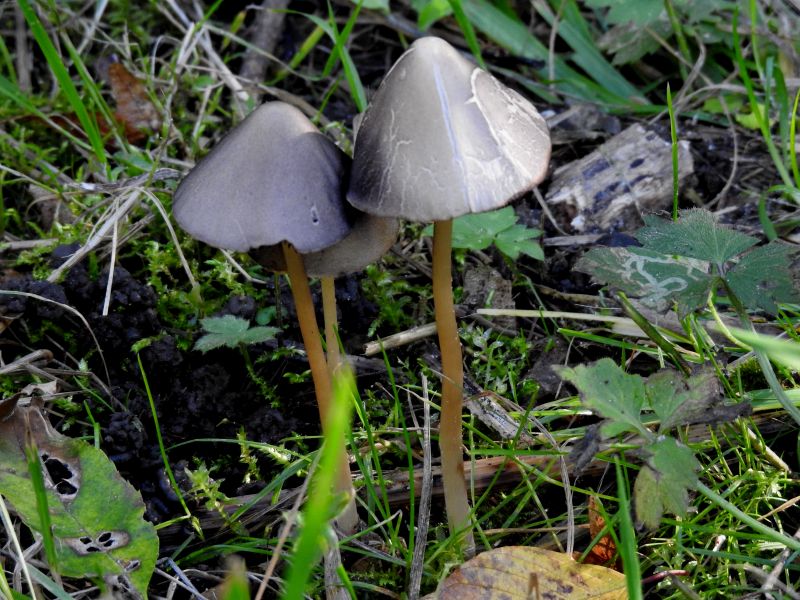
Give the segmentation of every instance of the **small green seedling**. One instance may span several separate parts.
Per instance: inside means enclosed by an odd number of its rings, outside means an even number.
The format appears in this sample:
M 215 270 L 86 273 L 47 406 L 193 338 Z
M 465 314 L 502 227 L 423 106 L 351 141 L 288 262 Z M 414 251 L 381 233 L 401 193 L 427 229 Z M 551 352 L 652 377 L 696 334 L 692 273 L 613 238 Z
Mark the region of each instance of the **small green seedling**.
M 579 390 L 583 404 L 604 419 L 599 428 L 599 436 L 587 436 L 590 455 L 595 453 L 600 441 L 631 433 L 637 434 L 642 440 L 641 450 L 646 458 L 634 485 L 634 502 L 638 522 L 651 529 L 658 527 L 664 510 L 681 516 L 685 515 L 689 500 L 689 490 L 694 489 L 698 482 L 696 472 L 700 466 L 691 449 L 667 434 L 680 425 L 703 423 L 718 423 L 731 420 L 750 412 L 748 403 L 725 404 L 720 393 L 715 373 L 709 369 L 687 379 L 672 371 L 659 371 L 646 379 L 638 375 L 625 373 L 612 359 L 605 358 L 589 366 L 580 365 L 574 368 L 559 367 L 556 371 Z M 647 424 L 658 421 L 655 431 Z
M 505 255 L 512 260 L 517 260 L 522 253 L 537 260 L 544 260 L 544 255 L 541 247 L 534 239 L 540 236 L 542 232 L 537 229 L 532 229 L 518 223 L 513 207 L 508 206 L 498 210 L 482 213 L 465 215 L 454 220 L 452 244 L 453 248 L 473 250 L 484 250 L 493 244 Z M 423 233 L 427 235 L 433 235 L 433 226 L 427 226 Z
M 234 348 L 268 341 L 273 339 L 280 330 L 274 327 L 264 326 L 251 327 L 247 320 L 231 315 L 227 315 L 220 317 L 209 317 L 201 320 L 201 324 L 207 333 L 195 342 L 194 350 L 205 352 L 222 347 Z

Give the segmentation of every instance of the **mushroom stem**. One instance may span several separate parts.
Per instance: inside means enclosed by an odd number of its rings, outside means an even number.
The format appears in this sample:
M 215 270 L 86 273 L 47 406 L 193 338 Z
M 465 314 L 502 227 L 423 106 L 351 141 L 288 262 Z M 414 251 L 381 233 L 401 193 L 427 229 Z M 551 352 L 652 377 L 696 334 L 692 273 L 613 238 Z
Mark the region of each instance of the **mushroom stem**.
M 445 502 L 450 532 L 462 536 L 465 554 L 471 554 L 474 550 L 474 540 L 471 529 L 470 510 L 465 483 L 462 447 L 462 411 L 463 369 L 461 347 L 455 315 L 452 288 L 451 259 L 452 220 L 434 221 L 433 252 L 433 293 L 435 314 L 442 364 L 442 379 L 441 412 L 439 432 Z
M 323 432 L 327 434 L 332 395 L 331 377 L 322 346 L 312 298 L 303 260 L 294 248 L 283 241 L 283 250 L 302 337 L 311 371 Z M 355 533 L 358 521 L 354 493 L 347 455 L 345 451 L 341 457 L 339 470 L 335 485 L 335 491 L 347 493 L 350 499 L 347 506 L 337 519 L 338 526 L 347 534 Z
M 323 314 L 328 365 L 331 375 L 336 373 L 342 361 L 339 346 L 339 341 L 337 335 L 337 313 L 335 291 L 334 278 L 330 276 L 323 276 L 320 278 L 322 293 Z

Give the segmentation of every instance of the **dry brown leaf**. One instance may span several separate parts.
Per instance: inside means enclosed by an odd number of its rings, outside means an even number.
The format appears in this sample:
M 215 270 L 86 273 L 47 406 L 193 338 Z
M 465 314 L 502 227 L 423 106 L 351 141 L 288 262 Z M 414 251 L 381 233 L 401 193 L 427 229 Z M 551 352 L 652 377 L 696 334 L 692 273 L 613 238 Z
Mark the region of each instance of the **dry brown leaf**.
M 157 110 L 150 100 L 144 86 L 122 63 L 112 62 L 108 67 L 107 74 L 112 96 L 116 103 L 117 109 L 115 113 L 116 120 L 124 127 L 125 135 L 129 142 L 136 143 L 144 141 L 147 137 L 148 132 L 156 130 L 160 127 L 161 123 Z
M 440 600 L 527 600 L 542 598 L 554 600 L 626 600 L 628 597 L 624 574 L 601 566 L 580 564 L 565 554 L 532 547 L 510 546 L 487 551 L 461 565 L 443 583 L 436 597 Z
M 615 559 L 617 554 L 617 548 L 612 537 L 607 533 L 593 546 L 585 558 L 582 562 L 586 564 L 610 566 L 618 570 Z M 588 503 L 589 531 L 592 539 L 596 538 L 605 527 L 605 520 L 598 508 L 599 500 L 594 496 L 590 496 Z

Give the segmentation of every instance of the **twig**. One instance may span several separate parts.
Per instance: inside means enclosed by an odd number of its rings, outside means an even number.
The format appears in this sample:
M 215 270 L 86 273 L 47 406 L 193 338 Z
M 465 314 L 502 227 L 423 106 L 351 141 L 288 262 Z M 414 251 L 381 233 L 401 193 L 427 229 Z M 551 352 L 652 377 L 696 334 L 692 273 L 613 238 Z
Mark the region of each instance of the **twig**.
M 381 340 L 367 343 L 364 349 L 364 355 L 368 357 L 380 353 L 384 350 L 400 347 L 431 336 L 436 333 L 436 323 L 428 323 L 387 337 Z
M 430 519 L 431 495 L 433 477 L 432 472 L 432 457 L 430 437 L 430 405 L 426 377 L 423 372 L 421 376 L 423 411 L 423 460 L 422 483 L 420 493 L 419 510 L 413 555 L 410 567 L 408 592 L 409 600 L 415 600 L 419 599 L 422 576 L 424 571 L 424 556 L 427 543 L 427 536 Z

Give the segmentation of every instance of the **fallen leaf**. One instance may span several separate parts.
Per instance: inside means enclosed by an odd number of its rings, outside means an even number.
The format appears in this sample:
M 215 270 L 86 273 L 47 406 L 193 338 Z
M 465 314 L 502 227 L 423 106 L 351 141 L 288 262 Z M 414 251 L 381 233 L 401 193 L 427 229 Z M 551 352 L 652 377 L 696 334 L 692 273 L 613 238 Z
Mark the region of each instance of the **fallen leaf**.
M 10 502 L 17 515 L 33 530 L 42 531 L 42 521 L 27 464 L 26 448 L 36 447 L 43 477 L 51 530 L 55 544 L 55 570 L 65 576 L 95 580 L 102 579 L 114 597 L 144 598 L 158 555 L 158 539 L 154 526 L 143 519 L 145 507 L 139 492 L 122 479 L 109 459 L 98 449 L 84 441 L 63 436 L 53 429 L 41 408 L 41 400 L 33 396 L 28 405 L 23 405 L 21 397 L 0 423 L 0 491 Z
M 111 90 L 111 94 L 116 104 L 115 118 L 124 128 L 125 136 L 130 143 L 140 143 L 147 139 L 149 132 L 157 130 L 161 125 L 161 120 L 155 107 L 148 97 L 146 89 L 142 83 L 120 62 L 113 62 L 108 65 L 107 72 L 107 77 Z
M 619 571 L 616 564 L 617 550 L 616 544 L 610 534 L 605 533 L 590 550 L 582 562 L 585 564 L 609 566 Z M 589 531 L 592 539 L 595 539 L 605 528 L 605 520 L 599 509 L 599 500 L 594 496 L 590 496 L 588 503 Z
M 458 567 L 442 584 L 436 596 L 440 600 L 528 600 L 532 598 L 547 598 L 551 600 L 578 600 L 582 599 L 605 600 L 622 600 L 628 598 L 625 576 L 618 572 L 604 567 L 577 563 L 568 555 L 538 548 L 519 546 L 512 546 L 495 549 L 482 553 Z

